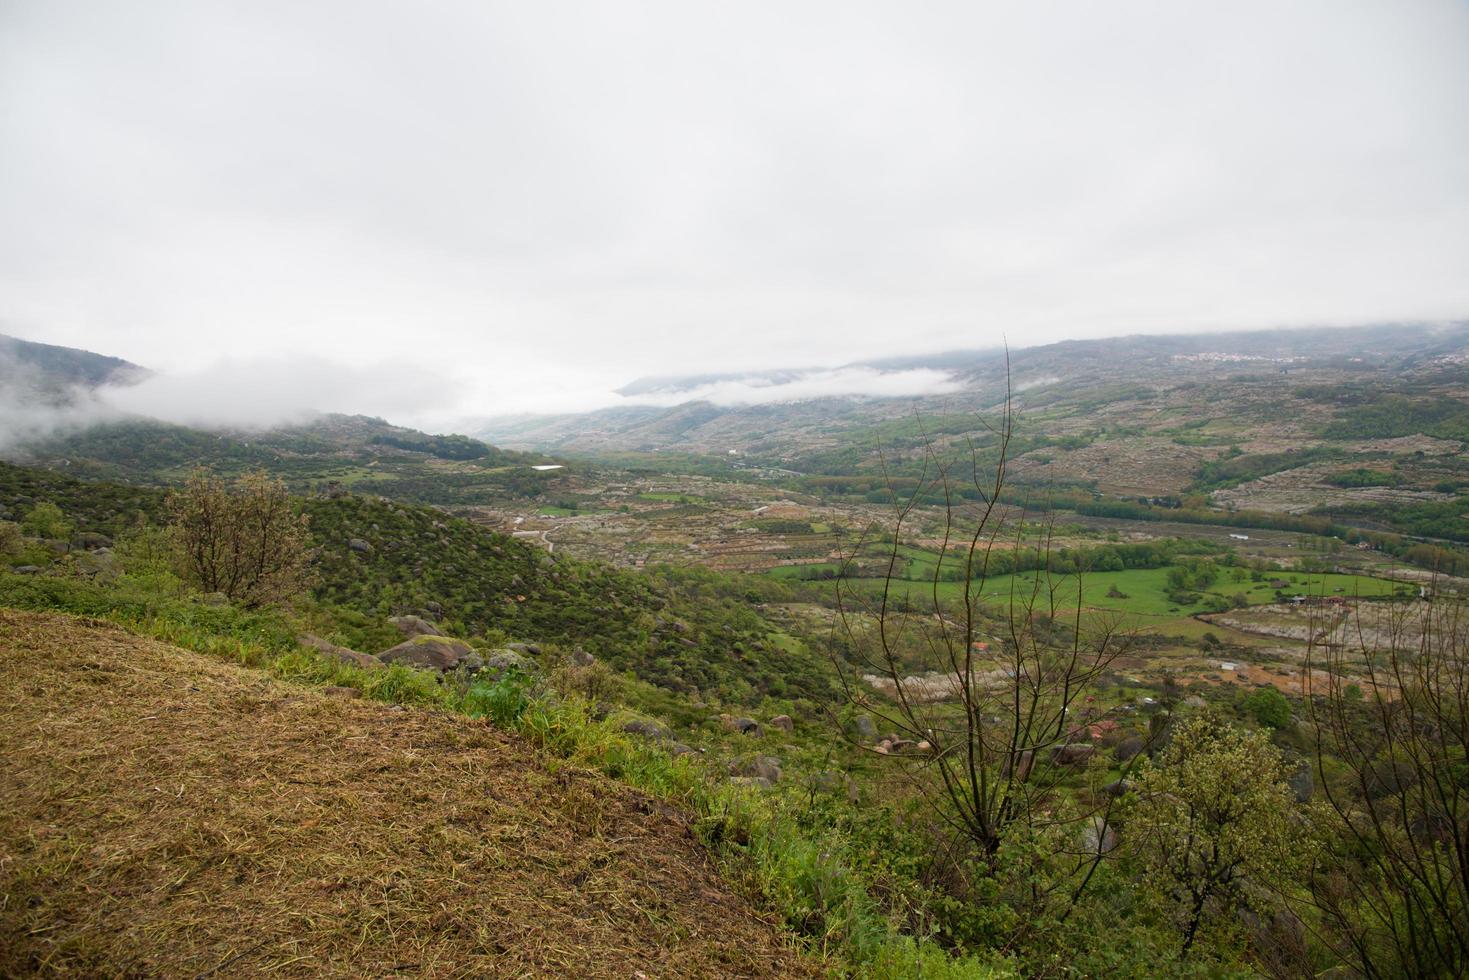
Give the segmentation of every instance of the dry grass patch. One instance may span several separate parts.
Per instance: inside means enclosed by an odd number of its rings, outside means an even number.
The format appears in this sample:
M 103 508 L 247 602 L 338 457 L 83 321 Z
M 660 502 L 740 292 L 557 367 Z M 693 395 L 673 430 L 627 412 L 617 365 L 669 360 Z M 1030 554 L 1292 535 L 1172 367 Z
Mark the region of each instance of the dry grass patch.
M 593 773 L 563 767 L 554 772 L 522 740 L 464 717 L 331 697 L 85 620 L 0 611 L 0 673 L 7 689 L 0 720 L 0 975 L 339 976 L 792 976 L 814 972 L 718 876 L 676 811 Z

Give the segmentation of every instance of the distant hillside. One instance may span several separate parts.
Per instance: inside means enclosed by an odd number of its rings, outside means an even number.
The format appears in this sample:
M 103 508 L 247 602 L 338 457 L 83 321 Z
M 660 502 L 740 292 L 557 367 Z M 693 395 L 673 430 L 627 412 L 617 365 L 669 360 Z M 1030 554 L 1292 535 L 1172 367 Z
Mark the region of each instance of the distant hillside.
M 323 414 L 305 423 L 266 430 L 236 429 L 204 430 L 113 410 L 85 394 L 104 385 L 136 383 L 149 376 L 147 370 L 117 357 L 0 336 L 0 458 L 28 465 L 62 470 L 75 476 L 143 484 L 177 484 L 199 465 L 228 474 L 259 467 L 283 478 L 298 492 L 331 480 L 347 485 L 366 484 L 384 496 L 432 504 L 475 504 L 510 497 L 537 496 L 558 480 L 558 471 L 538 472 L 530 467 L 549 462 L 545 455 L 506 452 L 470 436 L 428 434 L 371 417 Z
M 1035 451 L 1060 440 L 1071 449 L 1078 438 L 1095 439 L 1096 430 L 1151 419 L 1160 426 L 1166 418 L 1153 411 L 1168 403 L 1167 427 L 1194 422 L 1188 415 L 1238 416 L 1241 438 L 1263 419 L 1298 441 L 1304 436 L 1298 422 L 1319 420 L 1324 438 L 1350 427 L 1351 414 L 1323 415 L 1321 387 L 1357 387 L 1425 403 L 1465 397 L 1464 380 L 1469 374 L 1469 323 L 1445 326 L 1395 325 L 1132 337 L 1066 342 L 1010 351 L 980 350 L 898 358 L 852 365 L 880 371 L 925 369 L 946 371 L 959 390 L 916 397 L 831 397 L 753 405 L 720 405 L 695 400 L 670 407 L 631 405 L 578 415 L 524 416 L 487 421 L 478 434 L 505 446 L 597 456 L 653 452 L 739 458 L 726 466 L 773 465 L 811 474 L 879 470 L 875 453 L 879 444 L 903 456 L 921 441 L 920 418 L 938 435 L 956 439 L 985 432 L 980 416 L 1003 403 L 1007 368 Z M 731 376 L 640 379 L 623 388 L 624 394 L 674 396 Z M 1392 426 L 1394 436 L 1458 431 L 1440 421 L 1432 429 Z M 801 372 L 773 371 L 748 375 L 775 387 Z M 1318 390 L 1296 412 L 1293 389 L 1310 385 Z
M 55 393 L 74 386 L 93 388 L 106 384 L 130 383 L 139 380 L 148 373 L 145 369 L 122 359 L 77 349 L 28 341 L 0 334 L 0 386 L 25 386 Z
M 431 435 L 366 416 L 324 415 L 308 423 L 263 431 L 235 430 L 211 431 L 140 418 L 106 422 L 13 447 L 5 454 L 15 462 L 58 469 L 79 476 L 136 483 L 177 483 L 200 465 L 228 475 L 259 467 L 285 479 L 296 490 L 306 490 L 326 481 L 368 487 L 381 495 L 424 503 L 467 504 L 507 497 L 536 496 L 555 483 L 562 471 L 538 472 L 531 466 L 547 462 L 543 455 L 506 452 L 464 435 Z

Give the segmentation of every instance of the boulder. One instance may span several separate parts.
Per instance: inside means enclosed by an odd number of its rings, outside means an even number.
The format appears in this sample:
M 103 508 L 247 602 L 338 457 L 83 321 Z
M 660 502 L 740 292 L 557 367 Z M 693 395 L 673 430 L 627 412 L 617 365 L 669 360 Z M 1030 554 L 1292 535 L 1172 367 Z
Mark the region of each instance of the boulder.
M 871 742 L 877 738 L 877 727 L 871 716 L 861 715 L 852 720 L 852 730 L 855 736 L 864 741 Z
M 513 649 L 501 648 L 489 652 L 484 658 L 484 670 L 491 678 L 496 680 L 513 670 L 519 671 L 523 673 L 533 673 L 535 669 L 535 663 Z
M 1015 778 L 1022 781 L 1027 779 L 1034 765 L 1035 754 L 1034 750 L 1024 750 L 1017 755 L 1015 769 Z M 1011 776 L 1011 761 L 1007 758 L 1002 767 L 1002 776 L 1007 778 Z
M 757 755 L 750 759 L 731 764 L 731 774 L 737 776 L 754 777 L 763 779 L 772 784 L 778 782 L 782 774 L 780 760 L 774 756 L 764 755 Z
M 1113 750 L 1114 759 L 1119 762 L 1128 762 L 1144 750 L 1145 743 L 1141 737 L 1135 735 L 1126 738 L 1119 742 Z
M 593 655 L 578 647 L 569 654 L 567 659 L 574 667 L 589 667 L 595 663 L 596 659 Z
M 1303 761 L 1295 771 L 1289 776 L 1287 783 L 1299 803 L 1308 803 L 1312 798 L 1314 791 L 1314 777 L 1311 762 Z
M 542 652 L 541 646 L 534 643 L 516 642 L 507 644 L 506 649 L 520 653 L 538 657 Z
M 1133 785 L 1129 780 L 1117 780 L 1106 784 L 1101 787 L 1102 792 L 1114 798 L 1118 798 L 1124 795 L 1132 789 Z
M 1091 818 L 1083 829 L 1081 836 L 1082 847 L 1087 852 L 1094 855 L 1098 853 L 1109 853 L 1117 847 L 1117 835 L 1114 830 L 1104 818 L 1099 815 Z
M 365 540 L 358 538 L 352 538 L 347 541 L 347 546 L 350 551 L 360 554 L 371 554 L 374 550 L 372 545 Z
M 668 733 L 664 727 L 655 722 L 641 719 L 635 719 L 622 724 L 622 731 L 627 733 L 641 736 L 648 739 L 661 740 L 667 737 Z
M 793 731 L 794 726 L 793 721 L 789 715 L 782 714 L 769 719 L 768 723 L 771 727 L 782 731 L 789 732 Z
M 839 770 L 822 770 L 812 775 L 807 781 L 808 787 L 814 792 L 832 795 L 844 795 L 853 803 L 857 802 L 858 796 L 856 783 L 846 773 Z
M 39 573 L 42 569 L 38 566 L 29 564 L 14 567 L 12 571 L 17 574 L 28 575 Z
M 730 785 L 743 786 L 758 789 L 771 789 L 774 785 L 771 781 L 762 777 L 744 777 L 739 776 L 729 779 Z
M 81 532 L 74 535 L 71 541 L 71 546 L 75 549 L 94 551 L 100 548 L 111 548 L 113 544 L 112 539 L 105 535 L 97 532 Z
M 67 559 L 71 566 L 72 574 L 100 581 L 110 581 L 116 578 L 119 572 L 110 549 L 103 548 L 93 551 L 74 551 Z
M 326 640 L 308 633 L 298 637 L 298 643 L 339 662 L 366 668 L 380 667 L 383 663 L 373 656 L 333 644 Z
M 384 663 L 396 663 L 418 668 L 436 670 L 441 672 L 454 669 L 467 657 L 476 652 L 467 642 L 453 638 L 440 636 L 417 636 L 380 653 L 377 657 Z
M 417 636 L 442 636 L 442 632 L 434 625 L 421 617 L 414 615 L 403 615 L 388 618 L 388 623 L 395 627 L 406 638 L 411 638 Z
M 691 754 L 696 754 L 698 751 L 682 742 L 674 741 L 667 746 L 667 750 L 670 755 L 674 757 Z
M 1073 743 L 1055 747 L 1052 752 L 1052 762 L 1057 765 L 1072 766 L 1082 766 L 1089 762 L 1096 753 L 1096 747 L 1089 743 Z

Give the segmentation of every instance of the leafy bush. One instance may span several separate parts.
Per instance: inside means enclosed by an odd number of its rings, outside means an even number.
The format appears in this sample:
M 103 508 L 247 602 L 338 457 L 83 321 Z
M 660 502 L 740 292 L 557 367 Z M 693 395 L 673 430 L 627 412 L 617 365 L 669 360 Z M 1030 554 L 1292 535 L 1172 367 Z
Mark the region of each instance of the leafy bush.
M 1257 723 L 1272 728 L 1283 728 L 1291 723 L 1291 710 L 1289 701 L 1280 691 L 1273 687 L 1258 687 L 1242 699 L 1242 707 Z

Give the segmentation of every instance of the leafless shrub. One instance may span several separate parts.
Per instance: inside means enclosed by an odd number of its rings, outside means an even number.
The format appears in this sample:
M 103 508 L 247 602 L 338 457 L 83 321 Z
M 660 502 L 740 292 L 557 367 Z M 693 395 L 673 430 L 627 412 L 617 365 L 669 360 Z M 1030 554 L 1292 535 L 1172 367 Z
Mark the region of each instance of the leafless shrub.
M 171 530 L 179 575 L 188 585 L 206 593 L 221 593 L 233 602 L 252 607 L 285 602 L 300 594 L 307 586 L 306 518 L 295 509 L 283 483 L 261 472 L 247 473 L 231 486 L 202 469 L 194 473 L 183 488 L 170 496 Z

